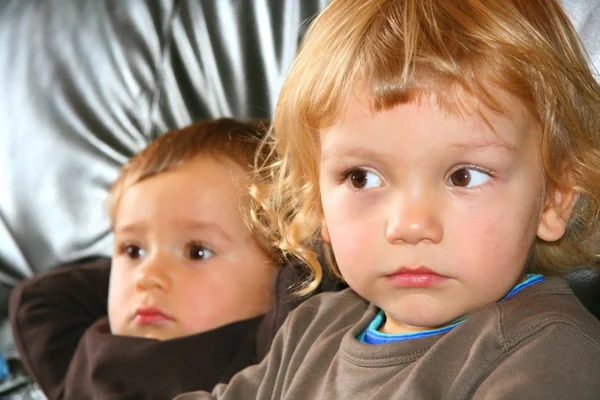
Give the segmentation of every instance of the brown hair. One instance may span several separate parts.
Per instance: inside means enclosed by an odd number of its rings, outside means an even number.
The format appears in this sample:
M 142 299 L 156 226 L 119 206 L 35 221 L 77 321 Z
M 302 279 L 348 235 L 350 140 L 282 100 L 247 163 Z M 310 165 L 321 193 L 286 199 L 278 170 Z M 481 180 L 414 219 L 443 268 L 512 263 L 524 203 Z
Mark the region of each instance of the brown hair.
M 570 187 L 580 194 L 564 238 L 550 244 L 537 239 L 532 252 L 531 270 L 551 274 L 560 274 L 579 265 L 596 261 L 600 232 L 600 88 L 589 68 L 576 33 L 558 2 L 551 0 L 334 0 L 317 18 L 310 28 L 281 90 L 269 139 L 264 145 L 273 151 L 272 163 L 263 165 L 261 177 L 252 192 L 260 206 L 252 214 L 257 228 L 286 254 L 298 258 L 310 266 L 313 277 L 307 284 L 304 294 L 317 287 L 322 274 L 315 249 L 320 243 L 320 224 L 322 216 L 318 186 L 319 134 L 343 117 L 347 100 L 358 89 L 367 92 L 373 111 L 386 110 L 400 104 L 431 97 L 442 107 L 453 113 L 469 112 L 463 99 L 475 98 L 484 106 L 498 112 L 505 112 L 495 90 L 505 91 L 520 100 L 539 126 L 539 138 L 547 187 Z M 340 272 L 332 265 L 335 274 Z
M 237 163 L 250 173 L 261 140 L 264 136 L 266 123 L 258 121 L 250 122 L 243 122 L 225 118 L 216 120 L 199 122 L 184 128 L 168 132 L 158 138 L 137 154 L 122 168 L 121 173 L 109 192 L 108 201 L 109 216 L 113 225 L 117 207 L 121 198 L 126 189 L 141 181 L 179 167 L 201 156 L 224 157 Z

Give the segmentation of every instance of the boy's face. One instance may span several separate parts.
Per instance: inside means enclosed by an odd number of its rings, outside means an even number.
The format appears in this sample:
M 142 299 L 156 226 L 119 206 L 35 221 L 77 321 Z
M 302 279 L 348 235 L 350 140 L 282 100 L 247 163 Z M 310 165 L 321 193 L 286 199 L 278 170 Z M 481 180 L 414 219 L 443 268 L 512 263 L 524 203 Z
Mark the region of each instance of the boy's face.
M 124 192 L 116 213 L 114 230 L 115 244 L 109 291 L 109 317 L 112 334 L 135 336 L 165 340 L 207 331 L 232 322 L 261 315 L 270 309 L 273 279 L 276 269 L 269 257 L 257 243 L 246 226 L 240 206 L 246 206 L 248 201 L 242 188 L 247 181 L 246 172 L 232 161 L 208 157 L 201 157 L 178 168 L 137 183 Z
M 536 127 L 517 101 L 506 98 L 507 115 L 484 112 L 494 131 L 476 114 L 461 117 L 447 113 L 428 100 L 419 104 L 406 104 L 373 115 L 359 98 L 351 100 L 346 118 L 321 135 L 320 188 L 323 211 L 323 236 L 332 246 L 338 266 L 347 283 L 359 294 L 384 310 L 387 318 L 383 331 L 391 334 L 435 328 L 502 298 L 524 275 L 526 262 L 545 212 L 543 173 L 538 149 Z

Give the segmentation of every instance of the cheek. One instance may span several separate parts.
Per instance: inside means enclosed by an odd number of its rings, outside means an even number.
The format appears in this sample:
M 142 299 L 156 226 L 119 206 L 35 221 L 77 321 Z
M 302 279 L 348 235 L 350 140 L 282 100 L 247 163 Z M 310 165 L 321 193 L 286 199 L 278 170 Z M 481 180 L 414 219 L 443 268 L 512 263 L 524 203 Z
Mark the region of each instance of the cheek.
M 257 265 L 247 262 L 239 264 L 245 267 L 241 269 L 231 265 L 214 265 L 211 271 L 187 277 L 180 285 L 173 305 L 182 311 L 180 315 L 183 324 L 187 326 L 187 330 L 192 333 L 204 331 L 235 321 L 254 317 L 267 311 L 271 307 L 273 276 L 276 268 L 265 270 L 265 264 Z
M 215 279 L 219 281 L 219 285 L 226 291 L 231 293 L 230 297 L 239 303 L 236 307 L 241 308 L 247 305 L 255 308 L 255 304 L 263 304 L 271 299 L 270 294 L 272 290 L 276 273 L 278 269 L 270 257 L 254 240 L 248 243 L 239 245 L 224 265 L 223 263 L 220 271 L 215 271 Z
M 122 334 L 123 325 L 126 323 L 126 308 L 123 304 L 127 304 L 129 289 L 127 283 L 129 278 L 113 265 L 111 272 L 108 297 L 108 314 L 110 327 L 113 334 Z
M 271 295 L 275 269 L 266 270 L 264 265 L 258 265 L 246 262 L 241 264 L 245 268 L 229 268 L 228 271 L 223 271 L 212 279 L 213 283 L 209 290 L 215 293 L 215 297 L 219 298 L 219 307 L 226 312 L 245 313 L 252 313 L 264 307 L 262 306 L 271 299 Z
M 376 243 L 384 237 L 385 229 L 380 227 L 381 219 L 370 213 L 365 208 L 353 206 L 340 202 L 329 208 L 324 203 L 324 213 L 332 248 L 340 271 L 346 280 L 351 283 L 354 270 L 363 270 L 375 260 L 375 251 L 381 246 Z
M 482 273 L 486 279 L 494 279 L 499 275 L 503 275 L 512 270 L 516 272 L 521 271 L 526 261 L 535 236 L 535 213 L 537 208 L 536 204 L 523 204 L 527 200 L 522 198 L 520 202 L 508 201 L 505 197 L 489 201 L 485 208 L 472 213 L 457 212 L 451 217 L 445 228 L 445 233 L 450 245 L 446 250 L 453 253 L 447 255 L 448 259 L 456 258 L 457 265 L 472 266 L 471 270 L 472 274 Z
M 177 315 L 178 322 L 183 325 L 188 333 L 196 333 L 212 329 L 219 323 L 224 308 L 228 301 L 228 295 L 219 284 L 205 279 L 196 279 L 193 277 L 187 277 L 186 279 L 179 282 L 176 291 L 169 294 L 169 305 Z

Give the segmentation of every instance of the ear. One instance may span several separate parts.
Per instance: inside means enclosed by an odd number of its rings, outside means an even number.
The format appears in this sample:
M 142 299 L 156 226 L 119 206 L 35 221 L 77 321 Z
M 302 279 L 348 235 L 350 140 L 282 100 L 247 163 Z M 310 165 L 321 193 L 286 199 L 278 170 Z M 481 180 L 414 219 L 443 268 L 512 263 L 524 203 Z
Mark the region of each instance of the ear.
M 326 223 L 324 219 L 322 219 L 321 222 L 322 227 L 321 228 L 321 235 L 325 242 L 330 243 L 331 243 L 330 237 Z
M 571 215 L 579 195 L 573 188 L 556 188 L 551 191 L 546 198 L 546 204 L 541 216 L 537 232 L 537 236 L 541 239 L 547 242 L 553 242 L 562 238 L 565 233 L 567 223 Z

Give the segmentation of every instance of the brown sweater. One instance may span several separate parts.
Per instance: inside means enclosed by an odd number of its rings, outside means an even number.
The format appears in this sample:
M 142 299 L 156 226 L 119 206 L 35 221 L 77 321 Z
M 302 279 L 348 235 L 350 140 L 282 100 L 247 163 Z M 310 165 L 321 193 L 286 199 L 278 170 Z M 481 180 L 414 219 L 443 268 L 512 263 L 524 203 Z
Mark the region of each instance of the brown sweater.
M 297 279 L 295 269 L 288 267 L 281 269 L 276 279 L 274 308 L 265 316 L 235 323 L 208 332 L 163 342 L 150 339 L 115 336 L 110 334 L 106 315 L 108 286 L 110 270 L 110 259 L 103 259 L 92 263 L 69 265 L 37 276 L 20 284 L 13 292 L 10 306 L 11 322 L 16 344 L 26 368 L 50 400 L 109 399 L 168 399 L 183 392 L 197 390 L 211 390 L 218 382 L 226 382 L 238 371 L 261 360 L 268 351 L 274 335 L 287 315 L 300 301 L 289 301 L 290 287 Z M 322 286 L 322 290 L 334 289 L 332 281 L 329 286 Z
M 261 364 L 246 369 L 233 377 L 229 384 L 218 385 L 211 394 L 204 391 L 177 396 L 176 400 L 219 399 L 424 399 L 600 399 L 600 322 L 585 310 L 562 279 L 548 278 L 543 282 L 527 287 L 508 300 L 487 307 L 473 314 L 448 333 L 417 339 L 379 345 L 361 344 L 356 338 L 373 318 L 377 310 L 351 290 L 321 295 L 309 300 L 292 312 L 275 338 L 271 351 Z

